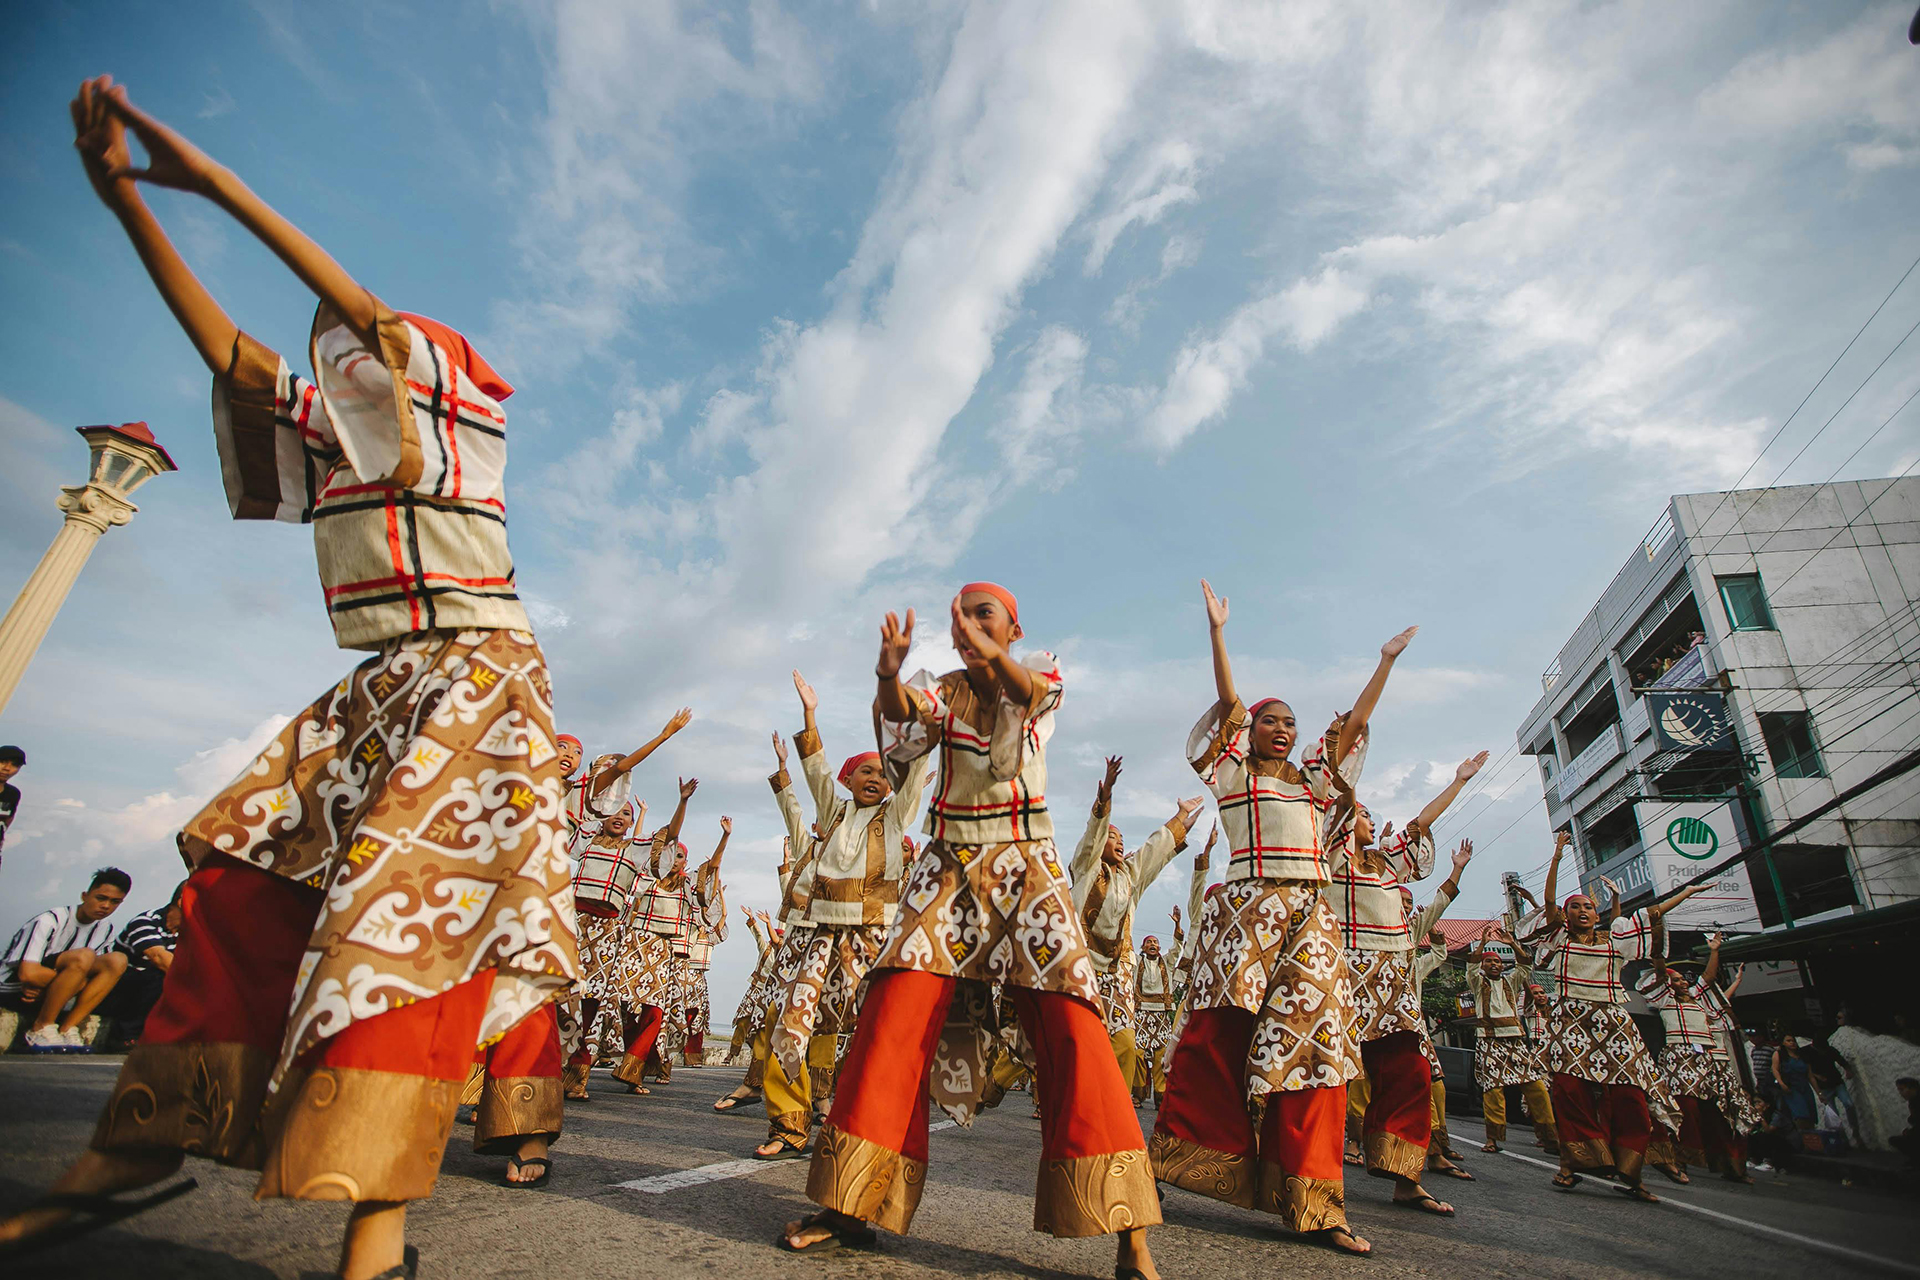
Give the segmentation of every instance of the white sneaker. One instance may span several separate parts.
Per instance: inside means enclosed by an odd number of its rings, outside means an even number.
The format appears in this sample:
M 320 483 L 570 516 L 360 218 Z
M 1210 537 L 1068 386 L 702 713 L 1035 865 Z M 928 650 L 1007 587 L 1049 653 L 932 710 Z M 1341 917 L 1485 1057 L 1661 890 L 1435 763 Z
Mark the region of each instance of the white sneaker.
M 55 1026 L 48 1026 L 28 1029 L 23 1038 L 24 1051 L 31 1053 L 51 1053 L 64 1052 L 67 1046 L 64 1034 Z
M 1774 1170 L 1770 1163 L 1763 1161 L 1750 1164 L 1747 1170 L 1751 1173 L 1772 1173 Z
M 85 1037 L 80 1027 L 76 1026 L 65 1031 L 62 1035 L 64 1048 L 69 1052 L 92 1052 L 91 1042 Z

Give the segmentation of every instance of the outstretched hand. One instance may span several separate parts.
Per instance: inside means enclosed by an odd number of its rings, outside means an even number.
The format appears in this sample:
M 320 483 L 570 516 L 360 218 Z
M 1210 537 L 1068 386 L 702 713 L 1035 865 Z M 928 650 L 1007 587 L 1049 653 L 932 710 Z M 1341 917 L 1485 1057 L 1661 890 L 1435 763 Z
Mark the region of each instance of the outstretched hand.
M 816 692 L 796 668 L 792 673 L 792 679 L 804 711 L 811 713 L 817 710 L 818 700 Z
M 1115 783 L 1122 770 L 1122 756 L 1113 756 L 1105 758 L 1105 773 L 1097 789 L 1097 801 L 1104 806 L 1110 804 Z
M 1463 839 L 1452 855 L 1452 865 L 1453 875 L 1456 880 L 1459 874 L 1470 862 L 1473 856 L 1473 845 L 1471 839 Z
M 148 164 L 143 168 L 134 168 L 125 154 L 108 171 L 108 177 L 132 179 L 203 195 L 212 195 L 223 167 L 176 131 L 131 104 L 124 86 L 115 86 L 107 75 L 83 84 L 80 100 L 90 111 L 95 100 L 132 132 L 148 154 Z
M 661 735 L 663 739 L 671 737 L 687 726 L 691 722 L 693 715 L 690 707 L 683 707 L 674 713 L 668 720 L 663 728 Z
M 788 760 L 788 748 L 781 734 L 776 730 L 772 735 L 772 743 L 779 769 L 783 771 L 786 769 Z
M 684 778 L 679 780 L 679 797 L 682 803 L 690 800 L 700 784 L 699 779 L 695 778 Z
M 82 83 L 69 108 L 75 128 L 75 146 L 89 180 L 99 198 L 110 207 L 115 207 L 133 195 L 133 181 L 127 174 L 132 165 L 123 120 L 108 108 L 106 97 L 100 86 L 111 81 L 107 76 Z
M 915 621 L 915 611 L 909 608 L 903 625 L 896 613 L 888 612 L 882 625 L 880 651 L 875 674 L 882 679 L 896 679 L 911 646 Z
M 1382 645 L 1381 654 L 1383 658 L 1395 659 L 1405 651 L 1412 639 L 1419 629 L 1418 625 L 1407 628 Z
M 957 649 L 971 652 L 982 661 L 990 663 L 1001 657 L 1005 651 L 978 623 L 961 608 L 961 596 L 956 595 L 951 602 L 952 638 Z
M 1196 796 L 1178 801 L 1177 814 L 1182 827 L 1190 829 L 1195 818 L 1203 807 L 1203 797 Z
M 1217 596 L 1207 580 L 1202 579 L 1201 583 L 1210 627 L 1217 630 L 1223 628 L 1229 617 L 1229 600 L 1225 597 Z
M 1476 775 L 1489 759 L 1489 752 L 1483 750 L 1476 755 L 1464 761 L 1457 767 L 1455 775 L 1456 781 L 1464 783 Z
M 734 827 L 730 816 L 723 815 L 720 819 L 720 825 L 723 835 L 730 836 Z

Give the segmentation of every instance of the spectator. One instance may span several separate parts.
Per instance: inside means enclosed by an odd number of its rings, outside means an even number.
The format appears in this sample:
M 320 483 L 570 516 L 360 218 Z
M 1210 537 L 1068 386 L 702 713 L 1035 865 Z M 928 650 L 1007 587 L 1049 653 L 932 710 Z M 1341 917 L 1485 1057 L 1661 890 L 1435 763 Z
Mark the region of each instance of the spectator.
M 77 906 L 51 908 L 33 917 L 17 932 L 0 961 L 0 1002 L 25 1012 L 37 1003 L 34 1020 L 23 1041 L 27 1052 L 83 1052 L 91 1050 L 80 1031 L 80 1026 L 108 995 L 126 969 L 127 957 L 110 949 L 114 929 L 108 921 L 131 888 L 131 877 L 119 868 L 107 867 L 95 872 L 88 890 Z M 61 1014 L 70 999 L 72 1008 Z
M 1904 1131 L 1889 1138 L 1889 1143 L 1905 1156 L 1909 1165 L 1920 1165 L 1920 1081 L 1912 1077 L 1902 1077 L 1896 1083 L 1900 1096 L 1906 1101 L 1908 1108 L 1908 1122 Z
M 4 851 L 5 835 L 17 811 L 20 795 L 18 790 L 10 781 L 25 765 L 26 757 L 23 749 L 14 745 L 0 746 L 0 851 Z
M 108 999 L 100 1007 L 101 1014 L 113 1021 L 114 1028 L 109 1051 L 119 1051 L 131 1046 L 142 1034 L 147 1016 L 158 999 L 177 944 L 182 920 L 181 898 L 186 884 L 181 882 L 166 905 L 137 915 L 122 929 L 113 949 L 127 957 L 127 971 Z
M 1801 1055 L 1797 1038 L 1789 1034 L 1781 1036 L 1770 1069 L 1780 1097 L 1780 1110 L 1775 1126 L 1784 1129 L 1790 1125 L 1802 1130 L 1809 1130 L 1815 1127 L 1818 1115 L 1817 1102 L 1810 1063 Z

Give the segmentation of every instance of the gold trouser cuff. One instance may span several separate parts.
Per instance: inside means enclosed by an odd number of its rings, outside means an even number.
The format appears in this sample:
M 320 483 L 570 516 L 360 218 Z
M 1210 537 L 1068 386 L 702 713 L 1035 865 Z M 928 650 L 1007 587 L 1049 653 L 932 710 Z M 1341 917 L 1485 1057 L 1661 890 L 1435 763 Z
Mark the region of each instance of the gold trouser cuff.
M 815 1203 L 903 1235 L 908 1229 L 925 1185 L 926 1165 L 869 1140 L 843 1132 L 830 1123 L 821 1128 L 810 1167 L 807 1194 Z
M 562 1133 L 564 1089 L 560 1078 L 550 1076 L 486 1078 L 477 1113 L 473 1149 L 483 1153 L 504 1153 L 516 1146 L 519 1139 L 540 1135 L 556 1138 Z
M 1507 1127 L 1504 1122 L 1485 1121 L 1485 1129 L 1488 1140 L 1498 1143 L 1506 1140 Z
M 561 1078 L 563 1089 L 567 1097 L 579 1099 L 586 1097 L 589 1077 L 589 1064 L 580 1063 L 565 1065 Z
M 745 1074 L 743 1083 L 747 1088 L 757 1090 L 762 1088 L 764 1081 L 766 1064 L 767 1060 L 765 1056 L 756 1054 L 752 1058 Z
M 1280 1217 L 1290 1229 L 1300 1233 L 1318 1231 L 1348 1225 L 1344 1209 L 1344 1189 L 1341 1180 L 1307 1178 L 1290 1174 L 1276 1165 L 1263 1161 L 1259 1165 L 1258 1187 L 1255 1208 Z
M 1254 1208 L 1256 1175 L 1250 1158 L 1209 1148 L 1156 1131 L 1150 1139 L 1148 1150 L 1154 1176 L 1157 1180 L 1216 1200 L 1246 1208 Z
M 811 1111 L 799 1110 L 769 1116 L 769 1141 L 784 1140 L 795 1146 L 804 1146 L 809 1137 L 811 1130 Z
M 612 1078 L 626 1084 L 636 1086 L 641 1084 L 644 1060 L 625 1053 L 611 1073 Z
M 1151 1165 L 1144 1150 L 1135 1150 L 1065 1159 L 1042 1160 L 1036 1186 L 1033 1228 L 1062 1239 L 1104 1235 L 1157 1224 L 1162 1221 Z
M 1602 1139 L 1564 1141 L 1560 1143 L 1564 1166 L 1575 1172 L 1612 1169 L 1614 1165 L 1614 1156 L 1607 1142 Z
M 317 1200 L 403 1201 L 427 1198 L 433 1191 L 463 1082 L 360 1068 L 321 1067 L 290 1073 L 269 1104 L 262 1130 L 273 1136 L 255 1197 Z
M 1627 1149 L 1616 1149 L 1613 1153 L 1613 1161 L 1616 1174 L 1619 1179 L 1630 1184 L 1640 1182 L 1646 1158 L 1644 1154 Z
M 174 1149 L 250 1170 L 262 1167 L 260 1122 L 273 1061 L 267 1050 L 232 1042 L 137 1045 L 129 1052 L 91 1140 L 92 1149 L 103 1152 Z
M 1386 1131 L 1372 1131 L 1364 1135 L 1363 1145 L 1367 1170 L 1370 1175 L 1382 1177 L 1395 1176 L 1417 1179 L 1426 1165 L 1428 1149 Z
M 1559 1146 L 1556 1123 L 1552 1122 L 1540 1122 L 1533 1125 L 1535 1137 L 1540 1140 L 1545 1148 L 1553 1149 Z
M 476 1062 L 471 1067 L 460 1094 L 459 1106 L 478 1106 L 484 1089 L 486 1076 L 483 1064 Z

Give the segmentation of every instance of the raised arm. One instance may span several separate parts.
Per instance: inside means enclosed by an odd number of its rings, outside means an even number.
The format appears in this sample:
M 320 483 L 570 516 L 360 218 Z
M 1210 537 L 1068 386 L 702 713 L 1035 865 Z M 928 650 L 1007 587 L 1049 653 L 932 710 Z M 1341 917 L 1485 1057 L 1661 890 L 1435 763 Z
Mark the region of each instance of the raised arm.
M 793 865 L 798 865 L 810 846 L 810 834 L 787 768 L 787 746 L 776 731 L 772 736 L 778 767 L 776 773 L 769 778 L 787 832 L 788 844 L 787 853 Z
M 225 375 L 232 362 L 239 328 L 188 267 L 144 201 L 134 180 L 123 119 L 112 107 L 109 76 L 84 82 L 70 107 L 76 131 L 75 145 L 96 195 L 117 218 L 161 296 L 211 372 Z
M 1416 819 L 1429 834 L 1440 817 L 1457 797 L 1465 785 L 1485 764 L 1490 754 L 1486 751 L 1482 751 L 1462 762 L 1457 768 L 1453 779 L 1445 789 L 1421 811 Z
M 1417 913 L 1411 927 L 1415 938 L 1424 938 L 1433 931 L 1438 921 L 1458 895 L 1460 878 L 1474 854 L 1471 840 L 1462 840 L 1452 856 L 1451 870 L 1447 878 L 1439 887 L 1434 898 Z
M 1087 824 L 1070 865 L 1069 876 L 1073 886 L 1076 906 L 1084 905 L 1085 896 L 1090 890 L 1093 874 L 1099 863 L 1109 835 L 1113 787 L 1122 768 L 1122 757 L 1106 757 L 1104 776 L 1097 788 Z
M 1711 986 L 1716 979 L 1721 967 L 1721 957 L 1720 950 L 1724 940 L 1724 934 L 1716 931 L 1708 939 L 1709 955 L 1701 975 L 1702 986 Z
M 676 808 L 667 825 L 661 829 L 669 844 L 678 841 L 690 799 L 697 789 L 700 781 L 696 778 L 679 780 L 679 796 Z
M 1217 596 L 1207 580 L 1202 579 L 1203 594 L 1208 619 L 1210 646 L 1218 704 L 1223 713 L 1237 701 L 1237 697 L 1229 658 L 1224 639 L 1224 627 L 1229 615 L 1228 598 Z
M 706 866 L 711 867 L 717 878 L 721 862 L 731 837 L 732 829 L 731 817 L 723 815 L 720 820 L 721 834 L 715 849 L 706 862 Z
M 1555 847 L 1549 863 L 1544 890 L 1544 901 L 1541 905 L 1544 921 L 1548 927 L 1558 927 L 1562 922 L 1563 917 L 1560 909 L 1557 888 L 1557 878 L 1561 859 L 1571 840 L 1571 831 L 1556 831 Z
M 877 681 L 876 708 L 882 719 L 895 723 L 905 723 L 914 719 L 916 712 L 912 697 L 899 679 L 899 673 L 911 646 L 916 613 L 910 608 L 903 624 L 895 613 L 889 612 L 882 624 L 880 649 L 875 671 Z
M 797 669 L 792 672 L 793 683 L 803 711 L 803 728 L 794 741 L 795 749 L 799 752 L 801 768 L 814 804 L 815 820 L 824 830 L 838 812 L 841 800 L 836 788 L 834 772 L 827 762 L 817 724 L 817 694 Z
M 629 772 L 692 721 L 691 708 L 681 708 L 671 717 L 659 734 L 636 751 L 596 772 L 592 777 L 591 792 L 596 794 L 612 783 L 616 778 Z
M 971 617 L 961 608 L 961 597 L 956 594 L 950 606 L 955 646 L 970 649 L 989 665 L 1004 696 L 1017 705 L 1031 705 L 1033 692 L 1033 672 L 996 641 Z
M 1707 884 L 1701 883 L 1687 886 L 1670 896 L 1665 901 L 1656 903 L 1647 908 L 1650 920 L 1657 921 L 1683 902 L 1707 888 Z
M 1379 661 L 1374 672 L 1343 721 L 1334 759 L 1328 762 L 1331 767 L 1338 768 L 1354 745 L 1360 741 L 1396 660 L 1404 651 L 1418 629 L 1417 625 L 1402 631 L 1382 646 Z
M 1178 802 L 1176 813 L 1164 824 L 1153 832 L 1140 848 L 1135 859 L 1135 898 L 1145 893 L 1162 871 L 1184 847 L 1193 823 L 1203 806 L 1203 798 L 1197 796 Z

